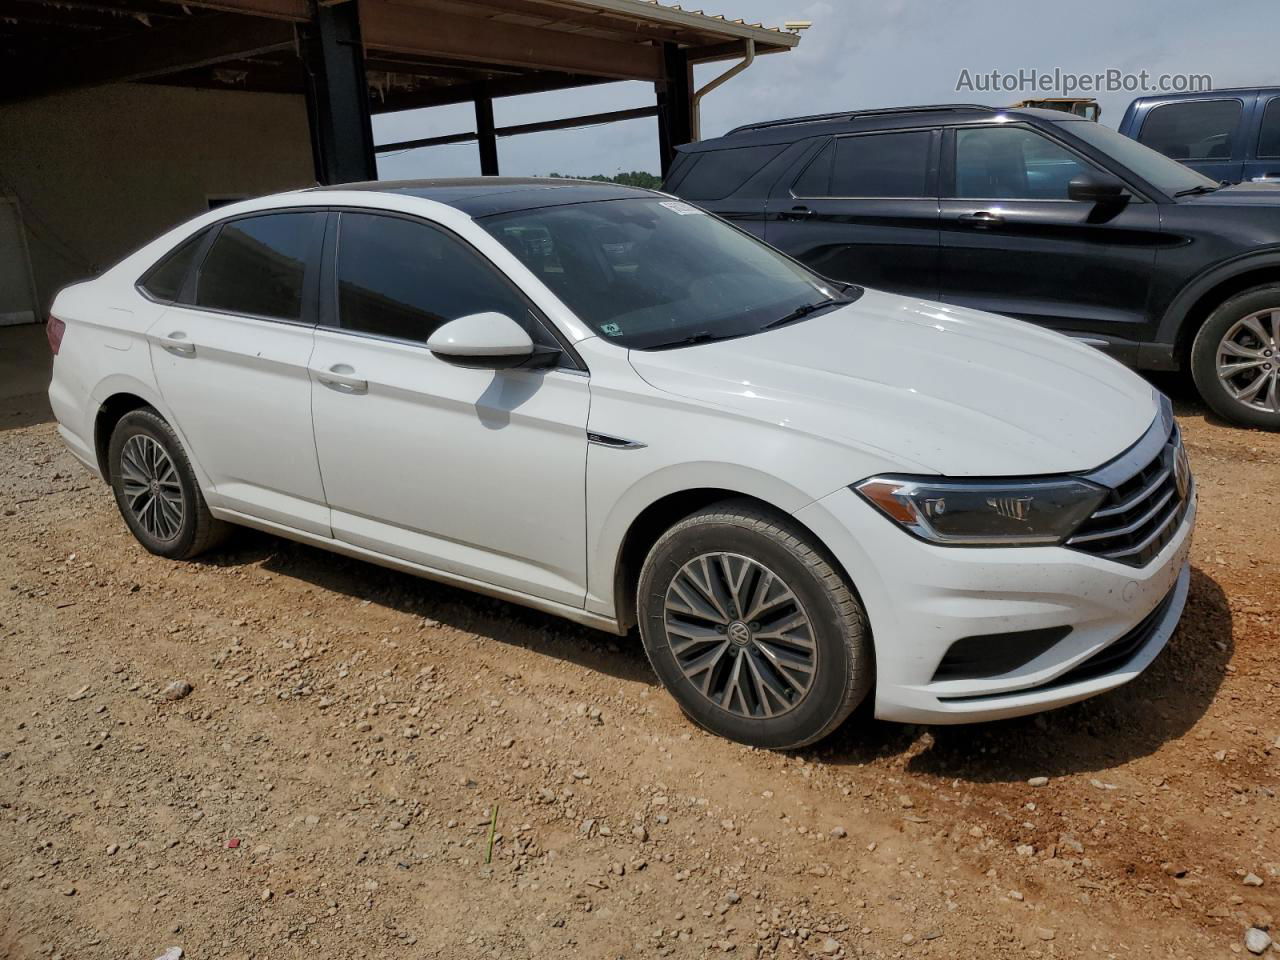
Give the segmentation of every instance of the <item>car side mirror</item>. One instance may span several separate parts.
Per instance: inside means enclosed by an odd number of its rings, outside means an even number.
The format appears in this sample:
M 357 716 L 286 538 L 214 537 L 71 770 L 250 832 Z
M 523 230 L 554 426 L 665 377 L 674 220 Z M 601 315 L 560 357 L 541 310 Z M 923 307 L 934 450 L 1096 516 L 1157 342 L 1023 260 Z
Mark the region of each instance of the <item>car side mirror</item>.
M 1112 205 L 1127 199 L 1126 188 L 1123 182 L 1117 178 L 1106 174 L 1090 173 L 1082 173 L 1069 180 L 1067 193 L 1070 200 L 1099 204 Z
M 496 370 L 550 365 L 559 355 L 559 351 L 535 345 L 528 332 L 511 318 L 498 312 L 482 312 L 461 317 L 443 324 L 428 338 L 427 347 L 439 359 L 463 367 Z

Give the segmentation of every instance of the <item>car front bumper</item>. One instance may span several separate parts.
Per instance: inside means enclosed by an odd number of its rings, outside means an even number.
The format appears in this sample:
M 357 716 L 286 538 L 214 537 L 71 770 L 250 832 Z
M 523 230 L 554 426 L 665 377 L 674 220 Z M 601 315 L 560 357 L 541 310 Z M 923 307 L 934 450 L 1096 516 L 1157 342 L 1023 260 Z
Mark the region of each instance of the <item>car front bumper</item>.
M 847 488 L 808 505 L 794 515 L 825 543 L 848 573 L 868 613 L 876 657 L 875 715 L 903 722 L 952 723 L 999 719 L 1062 706 L 1120 686 L 1140 674 L 1166 645 L 1181 615 L 1190 585 L 1189 553 L 1196 508 L 1194 492 L 1172 540 L 1145 566 L 1136 568 L 1063 547 L 980 548 L 940 547 L 908 536 Z M 953 643 L 967 637 L 1007 634 L 1070 627 L 1068 634 L 1015 669 L 964 679 L 935 679 L 935 674 Z

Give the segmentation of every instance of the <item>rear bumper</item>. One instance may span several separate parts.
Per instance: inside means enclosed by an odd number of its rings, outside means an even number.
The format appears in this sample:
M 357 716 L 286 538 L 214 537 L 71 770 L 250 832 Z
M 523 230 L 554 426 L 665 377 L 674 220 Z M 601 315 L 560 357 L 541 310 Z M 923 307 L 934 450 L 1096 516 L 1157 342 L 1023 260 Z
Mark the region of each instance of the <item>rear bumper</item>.
M 1075 702 L 1122 685 L 1140 674 L 1167 644 L 1185 605 L 1190 579 L 1188 557 L 1196 508 L 1194 496 L 1171 542 L 1145 567 L 1134 568 L 1062 547 L 969 549 L 929 545 L 904 534 L 851 491 L 842 490 L 805 508 L 795 515 L 825 542 L 849 574 L 865 606 L 874 637 L 877 681 L 874 712 L 881 718 L 903 722 L 950 723 L 989 720 L 1031 713 Z M 1018 667 L 1000 674 L 961 679 L 935 679 L 936 671 L 953 642 L 968 637 L 1065 627 L 1071 632 Z

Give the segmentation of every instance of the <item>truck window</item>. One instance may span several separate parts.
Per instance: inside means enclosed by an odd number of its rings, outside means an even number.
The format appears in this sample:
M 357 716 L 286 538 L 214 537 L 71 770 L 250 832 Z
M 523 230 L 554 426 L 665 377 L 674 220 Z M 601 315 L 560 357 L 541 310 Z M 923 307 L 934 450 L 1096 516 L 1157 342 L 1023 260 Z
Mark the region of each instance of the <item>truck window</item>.
M 1269 100 L 1265 109 L 1261 123 L 1257 148 L 1257 157 L 1262 158 L 1280 158 L 1280 95 Z
M 1241 117 L 1243 105 L 1239 99 L 1219 99 L 1169 103 L 1157 106 L 1146 117 L 1138 137 L 1139 142 L 1177 160 L 1228 160 L 1232 158 L 1234 136 Z

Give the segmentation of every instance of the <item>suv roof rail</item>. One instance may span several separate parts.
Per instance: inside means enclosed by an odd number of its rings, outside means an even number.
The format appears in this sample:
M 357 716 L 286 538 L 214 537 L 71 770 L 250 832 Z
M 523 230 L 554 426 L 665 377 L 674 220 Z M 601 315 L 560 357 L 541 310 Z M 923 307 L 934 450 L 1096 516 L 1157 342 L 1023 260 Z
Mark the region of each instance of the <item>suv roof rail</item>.
M 771 120 L 741 125 L 728 131 L 724 136 L 730 136 L 738 133 L 781 126 L 827 121 L 854 120 L 860 117 L 970 110 L 992 110 L 997 109 L 987 105 L 967 103 L 944 104 L 881 108 L 865 110 L 847 111 Z

